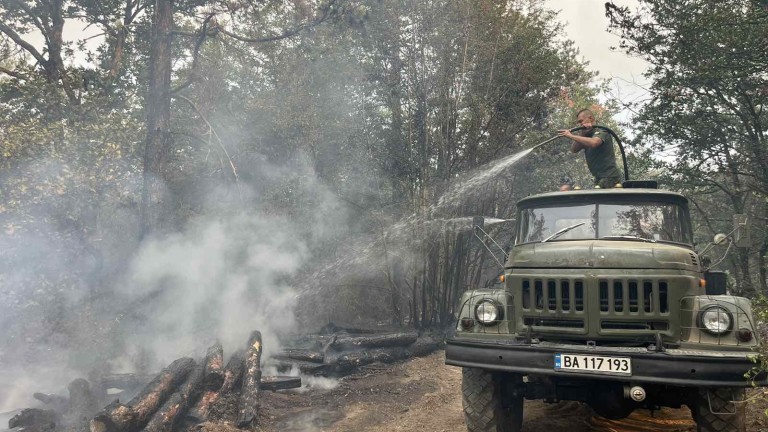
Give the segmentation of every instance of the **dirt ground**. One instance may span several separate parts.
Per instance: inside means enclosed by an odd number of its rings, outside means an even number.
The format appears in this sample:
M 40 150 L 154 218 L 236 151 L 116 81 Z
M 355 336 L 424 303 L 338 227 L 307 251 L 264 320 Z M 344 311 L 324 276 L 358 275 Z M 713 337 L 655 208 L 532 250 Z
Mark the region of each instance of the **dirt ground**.
M 466 432 L 461 405 L 461 369 L 444 365 L 444 351 L 439 351 L 428 356 L 390 365 L 378 364 L 367 367 L 360 372 L 337 381 L 321 380 L 314 382 L 312 388 L 301 392 L 291 391 L 269 392 L 262 395 L 259 432 L 318 432 L 331 431 L 342 432 L 365 431 L 377 432 L 406 431 L 441 432 Z M 637 411 L 630 417 L 621 421 L 609 421 L 596 416 L 587 406 L 573 402 L 551 404 L 535 401 L 526 401 L 524 419 L 524 432 L 647 431 L 696 431 L 688 409 L 665 409 L 660 412 Z M 768 431 L 768 418 L 765 413 L 768 403 L 762 391 L 751 390 L 748 406 L 748 432 Z

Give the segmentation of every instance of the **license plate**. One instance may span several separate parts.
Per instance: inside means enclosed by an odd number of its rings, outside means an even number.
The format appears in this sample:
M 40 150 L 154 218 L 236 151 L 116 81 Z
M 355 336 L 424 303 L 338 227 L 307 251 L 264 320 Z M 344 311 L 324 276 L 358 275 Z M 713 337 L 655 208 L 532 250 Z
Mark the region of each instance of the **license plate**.
M 563 372 L 590 373 L 596 373 L 616 375 L 631 376 L 632 372 L 631 358 L 625 357 L 615 357 L 577 354 L 565 354 L 557 353 L 554 358 L 555 370 Z

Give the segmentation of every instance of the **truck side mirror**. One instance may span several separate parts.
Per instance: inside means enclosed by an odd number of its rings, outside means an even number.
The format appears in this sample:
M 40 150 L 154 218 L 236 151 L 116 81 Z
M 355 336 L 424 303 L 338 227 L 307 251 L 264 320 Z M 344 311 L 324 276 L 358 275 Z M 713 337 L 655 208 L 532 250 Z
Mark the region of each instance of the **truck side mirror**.
M 748 218 L 746 214 L 736 214 L 733 216 L 734 228 L 734 242 L 737 247 L 749 247 L 751 243 L 750 232 L 748 221 Z
M 705 288 L 707 295 L 725 295 L 727 287 L 727 274 L 723 271 L 707 271 L 704 275 L 706 283 Z

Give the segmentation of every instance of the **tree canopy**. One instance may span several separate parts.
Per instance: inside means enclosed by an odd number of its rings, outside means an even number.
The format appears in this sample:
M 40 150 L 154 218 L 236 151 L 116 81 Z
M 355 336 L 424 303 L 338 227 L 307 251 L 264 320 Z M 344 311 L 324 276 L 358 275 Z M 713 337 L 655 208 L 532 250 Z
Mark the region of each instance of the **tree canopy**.
M 733 255 L 731 259 L 741 290 L 753 293 L 766 293 L 766 254 L 768 250 L 768 232 L 765 228 L 768 215 L 768 143 L 765 131 L 768 124 L 768 73 L 768 11 L 765 2 L 756 0 L 698 1 L 642 0 L 637 11 L 607 3 L 606 8 L 613 30 L 623 37 L 621 46 L 627 53 L 644 58 L 651 66 L 647 74 L 652 80 L 648 99 L 635 119 L 638 135 L 636 141 L 656 152 L 670 155 L 665 170 L 671 184 L 689 193 L 699 211 L 702 229 L 709 237 L 717 231 L 730 232 L 731 214 L 749 214 L 754 235 L 751 248 Z

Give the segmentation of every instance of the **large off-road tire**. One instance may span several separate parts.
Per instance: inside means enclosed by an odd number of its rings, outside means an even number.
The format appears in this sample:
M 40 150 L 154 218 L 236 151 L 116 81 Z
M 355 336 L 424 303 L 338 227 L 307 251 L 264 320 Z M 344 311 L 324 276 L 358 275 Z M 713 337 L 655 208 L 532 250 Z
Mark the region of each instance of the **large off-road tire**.
M 522 431 L 523 409 L 523 396 L 514 393 L 514 386 L 523 380 L 517 375 L 510 375 L 494 374 L 484 370 L 475 368 L 463 368 L 462 387 L 462 399 L 466 425 L 469 432 L 518 432 Z
M 693 417 L 697 425 L 697 432 L 746 432 L 746 426 L 745 393 L 744 388 L 723 388 L 707 389 L 698 389 L 694 397 L 694 402 L 691 406 Z

